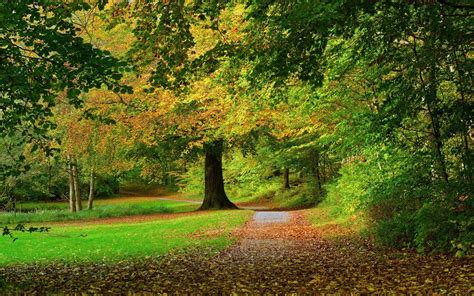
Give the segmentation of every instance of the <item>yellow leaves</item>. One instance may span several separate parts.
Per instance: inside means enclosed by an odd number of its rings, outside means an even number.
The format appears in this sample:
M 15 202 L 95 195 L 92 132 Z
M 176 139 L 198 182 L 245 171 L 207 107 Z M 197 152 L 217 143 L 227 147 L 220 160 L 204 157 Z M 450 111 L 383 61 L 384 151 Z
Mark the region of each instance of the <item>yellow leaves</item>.
M 309 282 L 310 285 L 319 285 L 319 284 L 321 281 L 321 277 L 319 276 L 314 276 L 312 280 L 310 281 Z
M 195 24 L 191 25 L 190 30 L 196 44 L 190 49 L 190 58 L 194 59 L 204 54 L 208 51 L 212 49 L 217 43 L 219 39 L 219 33 L 214 30 L 209 28 L 210 22 L 203 24 L 204 23 Z M 205 26 L 209 26 L 206 28 Z
M 217 19 L 211 20 L 207 18 L 191 25 L 190 30 L 194 40 L 195 44 L 189 51 L 189 56 L 193 59 L 203 55 L 210 50 L 213 49 L 218 42 L 229 43 L 237 42 L 242 40 L 244 36 L 244 29 L 247 23 L 244 21 L 245 5 L 236 5 L 232 8 L 227 8 L 222 11 L 220 17 Z M 211 29 L 211 25 L 217 26 L 218 29 Z
M 199 139 L 201 140 L 192 141 L 187 144 L 187 147 L 189 151 L 195 149 L 195 148 L 202 149 L 204 144 L 206 140 L 204 139 Z

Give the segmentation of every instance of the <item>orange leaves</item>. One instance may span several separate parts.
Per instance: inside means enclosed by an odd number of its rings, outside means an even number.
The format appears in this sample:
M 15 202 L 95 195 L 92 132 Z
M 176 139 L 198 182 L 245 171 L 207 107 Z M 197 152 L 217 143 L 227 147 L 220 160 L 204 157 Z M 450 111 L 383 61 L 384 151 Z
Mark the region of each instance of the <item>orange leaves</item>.
M 98 294 L 111 293 L 141 292 L 183 294 L 369 294 L 452 294 L 467 295 L 472 293 L 472 282 L 474 274 L 472 258 L 458 259 L 442 255 L 421 256 L 415 253 L 376 249 L 371 243 L 333 225 L 315 229 L 307 223 L 301 211 L 291 211 L 290 222 L 270 223 L 249 222 L 235 234 L 239 240 L 232 246 L 212 256 L 204 250 L 196 250 L 183 253 L 173 253 L 157 258 L 129 259 L 114 263 L 100 263 L 69 264 L 59 263 L 37 266 L 15 266 L 0 271 L 5 273 L 8 282 L 23 283 L 26 290 L 43 293 L 65 290 L 79 292 L 90 290 Z M 211 238 L 222 234 L 220 230 L 211 231 L 197 230 L 188 239 Z M 40 280 L 31 281 L 28 276 L 33 270 Z

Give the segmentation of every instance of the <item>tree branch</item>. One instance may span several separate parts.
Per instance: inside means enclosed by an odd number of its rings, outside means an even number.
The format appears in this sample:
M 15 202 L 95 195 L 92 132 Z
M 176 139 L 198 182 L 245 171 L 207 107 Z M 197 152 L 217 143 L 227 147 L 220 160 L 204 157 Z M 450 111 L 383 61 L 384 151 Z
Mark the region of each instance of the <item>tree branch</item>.
M 445 5 L 456 8 L 467 9 L 474 9 L 474 5 L 465 4 L 457 3 L 452 3 L 445 0 L 437 0 L 440 4 Z

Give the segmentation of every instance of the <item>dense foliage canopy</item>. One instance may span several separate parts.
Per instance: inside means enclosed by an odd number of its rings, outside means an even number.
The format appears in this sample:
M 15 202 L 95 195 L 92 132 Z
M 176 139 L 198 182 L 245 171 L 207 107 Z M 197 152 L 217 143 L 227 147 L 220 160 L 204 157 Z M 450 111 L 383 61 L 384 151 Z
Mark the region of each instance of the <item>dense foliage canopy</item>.
M 473 189 L 473 60 L 472 5 L 452 1 L 355 1 L 118 1 L 6 1 L 0 5 L 0 136 L 1 194 L 10 199 L 54 198 L 71 197 L 71 209 L 80 210 L 81 189 L 89 189 L 90 209 L 94 195 L 116 191 L 119 184 L 147 182 L 206 196 L 202 208 L 233 208 L 224 188 L 233 196 L 246 196 L 254 198 L 294 198 L 301 204 L 331 203 L 337 205 L 340 215 L 365 215 L 377 240 L 386 245 L 415 247 L 421 250 L 450 250 L 463 255 L 474 241 Z

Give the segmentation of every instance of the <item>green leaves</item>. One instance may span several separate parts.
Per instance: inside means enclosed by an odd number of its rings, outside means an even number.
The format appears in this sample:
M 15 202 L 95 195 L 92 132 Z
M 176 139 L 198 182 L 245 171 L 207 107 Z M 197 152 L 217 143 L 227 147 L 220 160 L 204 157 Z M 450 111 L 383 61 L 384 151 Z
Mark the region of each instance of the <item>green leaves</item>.
M 76 1 L 68 3 L 61 1 L 51 1 L 36 3 L 25 1 L 9 1 L 0 3 L 0 54 L 2 62 L 0 66 L 0 84 L 2 88 L 0 99 L 0 138 L 16 136 L 16 142 L 19 147 L 26 142 L 32 142 L 44 138 L 49 130 L 54 129 L 54 125 L 51 121 L 52 109 L 61 93 L 65 90 L 68 103 L 80 108 L 83 101 L 81 94 L 104 85 L 111 85 L 116 92 L 131 93 L 131 88 L 120 85 L 121 73 L 126 67 L 109 53 L 94 47 L 79 36 L 76 25 L 72 23 L 71 18 L 74 14 L 92 8 L 84 1 Z M 99 1 L 98 7 L 102 9 L 107 1 Z M 2 170 L 8 170 L 5 166 Z
M 14 229 L 7 227 L 9 226 L 4 226 L 2 232 L 2 236 L 7 236 L 11 238 L 13 243 L 14 242 L 19 238 L 14 236 L 15 231 L 16 232 L 27 232 L 31 233 L 36 232 L 47 232 L 52 228 L 50 227 L 44 227 L 46 226 L 37 227 L 31 226 L 27 228 L 24 224 L 17 224 Z

